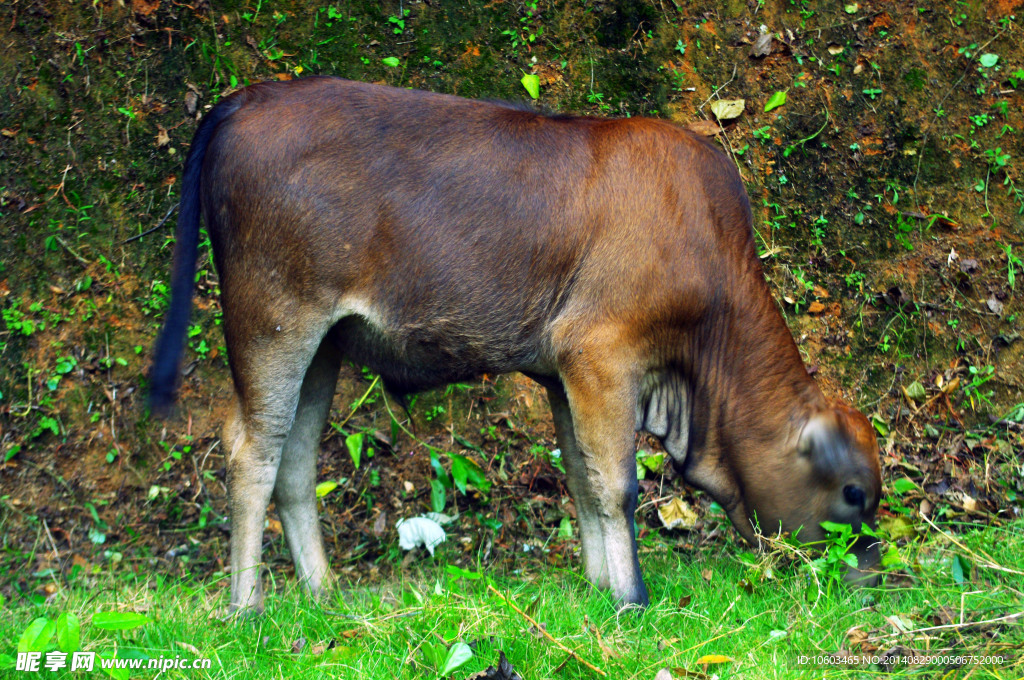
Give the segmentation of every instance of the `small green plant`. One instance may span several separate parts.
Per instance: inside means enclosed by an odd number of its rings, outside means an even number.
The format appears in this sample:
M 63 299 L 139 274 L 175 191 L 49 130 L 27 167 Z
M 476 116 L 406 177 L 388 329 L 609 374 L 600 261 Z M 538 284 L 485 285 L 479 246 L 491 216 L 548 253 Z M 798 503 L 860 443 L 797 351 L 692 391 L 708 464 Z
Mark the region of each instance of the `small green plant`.
M 437 678 L 447 678 L 457 669 L 462 666 L 473 658 L 473 649 L 463 642 L 455 642 L 451 647 L 447 647 L 442 642 L 425 639 L 420 644 L 420 651 L 427 665 L 433 669 Z
M 1016 255 L 1012 253 L 1012 244 L 1006 244 L 1001 246 L 1005 253 L 1007 258 L 1007 280 L 1011 290 L 1015 290 L 1015 280 L 1018 272 L 1024 273 L 1024 262 Z
M 981 366 L 968 365 L 968 375 L 969 381 L 965 384 L 964 389 L 966 399 L 963 403 L 964 407 L 969 404 L 973 411 L 982 403 L 991 404 L 991 398 L 995 392 L 991 390 L 982 393 L 981 387 L 994 378 L 995 367 L 991 365 Z
M 26 336 L 30 336 L 38 330 L 45 330 L 45 322 L 38 322 L 28 317 L 25 313 L 18 309 L 20 301 L 16 299 L 11 306 L 2 310 L 2 317 L 8 331 Z
M 393 15 L 388 17 L 388 22 L 394 24 L 393 33 L 399 35 L 403 33 L 405 29 L 405 18 L 409 16 L 410 10 L 405 8 L 400 16 L 395 16 Z
M 851 525 L 825 521 L 820 524 L 826 532 L 825 538 L 813 547 L 820 548 L 821 556 L 811 562 L 811 568 L 826 578 L 830 585 L 842 583 L 848 569 L 861 566 L 853 549 L 857 542 L 865 536 L 876 539 L 880 538 L 879 534 L 866 525 L 862 525 L 859 533 L 854 532 Z M 892 568 L 901 562 L 895 547 L 891 545 L 881 562 L 883 568 Z
M 908 251 L 913 251 L 914 247 L 909 238 L 909 234 L 913 232 L 917 225 L 913 219 L 909 217 L 905 217 L 902 212 L 898 212 L 893 226 L 896 240 L 900 244 Z
M 446 504 L 447 491 L 456 490 L 466 496 L 470 485 L 483 494 L 489 493 L 491 485 L 480 466 L 467 457 L 451 452 L 443 452 L 433 447 L 429 447 L 430 455 L 430 463 L 436 477 L 431 480 L 431 509 L 436 512 L 442 512 Z M 449 459 L 451 471 L 446 470 L 441 461 L 442 455 Z

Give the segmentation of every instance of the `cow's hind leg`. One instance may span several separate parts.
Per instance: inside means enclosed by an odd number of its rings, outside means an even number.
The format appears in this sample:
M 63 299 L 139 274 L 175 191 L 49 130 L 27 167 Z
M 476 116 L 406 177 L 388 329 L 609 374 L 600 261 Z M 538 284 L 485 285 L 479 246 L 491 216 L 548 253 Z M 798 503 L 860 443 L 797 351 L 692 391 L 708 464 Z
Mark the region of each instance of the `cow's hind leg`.
M 315 595 L 319 594 L 330 574 L 317 512 L 315 491 L 320 438 L 331 407 L 339 370 L 340 354 L 329 340 L 324 340 L 306 372 L 293 424 L 284 446 L 273 495 L 283 526 L 283 531 L 292 554 L 299 580 Z
M 277 325 L 270 333 L 260 334 L 251 331 L 242 323 L 229 323 L 231 306 L 225 304 L 225 325 L 238 401 L 235 413 L 225 432 L 230 449 L 227 465 L 229 504 L 231 515 L 231 596 L 230 611 L 245 610 L 262 611 L 263 599 L 259 570 L 266 511 L 277 479 L 283 449 L 294 424 L 304 378 L 326 330 L 304 325 L 294 318 L 287 328 Z
M 601 588 L 609 588 L 609 574 L 606 562 L 606 554 L 596 498 L 590 484 L 587 469 L 574 432 L 572 414 L 563 389 L 559 386 L 548 386 L 547 390 L 557 439 L 567 475 L 567 482 L 574 501 L 579 525 L 585 574 L 592 584 Z

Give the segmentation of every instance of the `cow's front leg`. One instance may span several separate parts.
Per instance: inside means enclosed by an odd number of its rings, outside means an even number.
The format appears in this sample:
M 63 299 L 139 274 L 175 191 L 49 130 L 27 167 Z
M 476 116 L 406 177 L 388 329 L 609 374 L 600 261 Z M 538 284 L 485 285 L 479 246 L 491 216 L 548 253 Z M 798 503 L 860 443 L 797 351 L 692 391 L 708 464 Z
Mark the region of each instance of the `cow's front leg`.
M 634 530 L 634 515 L 637 503 L 638 481 L 636 475 L 634 441 L 637 382 L 628 375 L 595 362 L 577 361 L 562 378 L 572 415 L 573 428 L 588 481 L 591 501 L 599 522 L 604 551 L 604 568 L 607 572 L 607 584 L 620 604 L 646 606 L 649 602 L 639 567 Z
M 574 501 L 580 532 L 582 555 L 586 577 L 594 586 L 607 589 L 610 584 L 606 560 L 606 553 L 597 501 L 591 486 L 586 466 L 575 435 L 572 414 L 563 389 L 559 386 L 548 386 L 547 390 L 557 439 L 566 471 L 568 486 Z

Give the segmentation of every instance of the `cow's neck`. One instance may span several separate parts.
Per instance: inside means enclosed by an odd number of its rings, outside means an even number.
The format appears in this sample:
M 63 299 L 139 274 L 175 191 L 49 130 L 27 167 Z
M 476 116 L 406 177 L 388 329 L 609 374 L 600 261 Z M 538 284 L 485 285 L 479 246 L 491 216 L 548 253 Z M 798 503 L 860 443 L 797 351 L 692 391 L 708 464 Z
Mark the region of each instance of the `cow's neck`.
M 694 393 L 695 412 L 690 415 L 695 438 L 703 431 L 704 442 L 692 441 L 708 453 L 741 454 L 741 449 L 756 447 L 772 449 L 794 442 L 808 417 L 825 408 L 825 399 L 814 380 L 809 376 L 788 328 L 766 288 L 745 298 L 738 295 L 702 325 L 690 345 L 691 357 L 688 381 Z
M 709 492 L 727 511 L 745 536 L 747 528 L 739 525 L 745 513 L 739 456 L 757 456 L 795 446 L 803 426 L 812 415 L 827 407 L 825 398 L 807 371 L 785 323 L 766 289 L 747 297 L 734 299 L 720 306 L 687 334 L 681 345 L 683 351 L 674 364 L 649 374 L 641 386 L 636 425 L 659 437 L 688 482 Z

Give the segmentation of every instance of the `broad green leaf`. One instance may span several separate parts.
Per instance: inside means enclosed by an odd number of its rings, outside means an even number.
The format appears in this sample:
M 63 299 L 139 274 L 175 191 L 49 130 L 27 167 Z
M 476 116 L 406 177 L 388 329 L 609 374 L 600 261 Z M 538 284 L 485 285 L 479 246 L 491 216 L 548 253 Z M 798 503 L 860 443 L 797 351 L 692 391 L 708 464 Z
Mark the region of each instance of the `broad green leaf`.
M 889 428 L 886 422 L 877 415 L 873 415 L 871 419 L 872 424 L 881 436 L 886 436 L 889 434 Z
M 387 66 L 392 67 L 398 67 L 400 64 L 400 60 L 396 57 L 386 57 L 382 59 L 382 63 Z
M 0 654 L 0 669 L 6 670 L 10 669 L 14 669 L 16 666 L 16 659 L 10 655 L 4 654 Z
M 361 457 L 365 435 L 362 431 L 348 436 L 345 441 L 346 446 L 354 465 L 355 469 L 359 470 L 361 463 Z
M 333 480 L 327 480 L 317 485 L 315 489 L 317 499 L 324 497 L 338 487 L 338 483 Z
M 842 560 L 848 565 L 852 568 L 858 568 L 858 560 L 856 555 L 851 553 L 847 553 L 842 556 Z
M 430 448 L 430 464 L 438 479 L 445 489 L 452 489 L 452 481 L 451 477 L 441 464 L 438 451 L 436 449 Z M 440 510 L 434 510 L 440 513 Z
M 39 617 L 32 621 L 23 633 L 17 645 L 17 650 L 19 653 L 30 652 L 44 652 L 54 634 L 56 626 L 54 622 L 44 617 Z
M 819 523 L 825 530 L 831 533 L 837 533 L 844 537 L 850 535 L 852 532 L 852 527 L 848 524 L 843 524 L 826 521 Z
M 653 453 L 642 458 L 641 459 L 642 465 L 652 472 L 656 473 L 660 473 L 663 468 L 665 460 L 665 453 Z
M 951 562 L 952 577 L 957 584 L 963 584 L 965 580 L 963 570 L 958 556 L 954 556 Z
M 982 67 L 988 68 L 992 68 L 997 64 L 999 59 L 998 55 L 991 53 L 986 53 L 979 56 L 979 61 Z
M 151 622 L 150 618 L 144 615 L 133 612 L 98 612 L 92 616 L 92 624 L 96 627 L 103 630 L 130 630 Z
M 972 566 L 969 560 L 962 555 L 958 554 L 953 556 L 951 567 L 954 581 L 958 584 L 965 584 L 969 579 Z
M 881 566 L 884 568 L 902 564 L 903 562 L 895 545 L 891 544 L 881 560 Z
M 773 94 L 764 107 L 764 111 L 768 112 L 785 104 L 787 99 L 787 90 L 778 91 Z
M 540 84 L 539 77 L 534 74 L 524 74 L 521 79 L 521 83 L 533 100 L 539 98 L 540 88 Z
M 444 485 L 437 479 L 432 479 L 430 483 L 431 485 L 431 492 L 430 496 L 431 508 L 434 512 L 441 512 L 444 510 L 446 503 L 446 491 Z
M 921 402 L 927 400 L 927 396 L 924 386 L 918 381 L 913 381 L 906 389 L 907 394 L 914 402 Z
M 557 535 L 561 539 L 572 539 L 573 535 L 572 523 L 570 517 L 567 515 L 561 518 Z
M 449 563 L 446 567 L 447 573 L 457 579 L 461 578 L 465 578 L 469 580 L 477 580 L 483 578 L 483 574 L 465 569 Z
M 462 642 L 456 642 L 449 650 L 441 674 L 442 676 L 446 676 L 470 660 L 473 656 L 472 649 L 466 644 Z
M 64 652 L 69 653 L 80 650 L 80 622 L 78 618 L 75 614 L 68 612 L 64 612 L 58 618 L 56 624 L 56 634 L 59 649 Z
M 129 668 L 117 667 L 104 668 L 101 663 L 97 663 L 96 666 L 101 668 L 107 675 L 115 680 L 129 680 L 130 678 Z M 104 652 L 99 655 L 101 659 L 111 659 L 118 658 L 113 651 Z
M 420 645 L 421 652 L 429 665 L 434 668 L 440 668 L 444 660 L 444 649 L 442 645 L 438 644 L 433 644 L 425 641 Z
M 893 483 L 893 489 L 897 494 L 902 495 L 918 487 L 917 484 L 908 478 L 904 478 L 896 479 Z
M 461 455 L 452 453 L 450 456 L 452 463 L 452 480 L 456 487 L 465 495 L 467 484 L 471 485 L 486 494 L 490 487 L 490 483 L 487 479 L 482 469 L 473 461 Z

